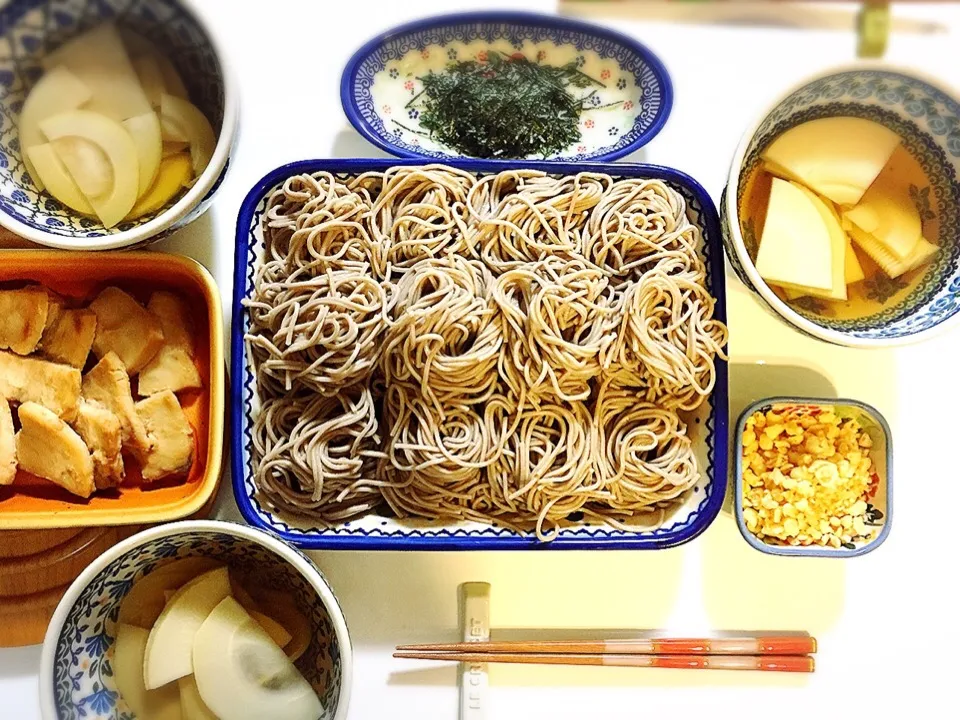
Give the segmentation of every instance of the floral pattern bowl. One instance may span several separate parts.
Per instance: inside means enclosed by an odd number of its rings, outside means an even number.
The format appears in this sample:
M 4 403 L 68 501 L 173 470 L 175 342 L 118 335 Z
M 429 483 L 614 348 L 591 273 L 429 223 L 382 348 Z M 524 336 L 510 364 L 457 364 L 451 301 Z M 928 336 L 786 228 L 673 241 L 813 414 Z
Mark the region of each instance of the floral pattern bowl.
M 884 417 L 872 406 L 850 399 L 775 397 L 757 401 L 745 409 L 738 420 L 735 432 L 734 462 L 735 480 L 735 515 L 740 532 L 746 541 L 757 550 L 773 555 L 828 557 L 854 557 L 873 551 L 885 541 L 891 529 L 893 505 L 893 450 L 891 430 Z M 856 421 L 873 442 L 868 454 L 872 462 L 873 480 L 865 498 L 867 504 L 865 537 L 839 547 L 813 545 L 797 546 L 774 544 L 759 537 L 748 528 L 744 513 L 743 439 L 746 421 L 757 411 L 771 412 L 797 411 L 800 415 L 816 415 L 822 412 L 832 412 L 842 419 L 850 418 Z
M 919 74 L 876 63 L 865 63 L 826 71 L 794 87 L 775 102 L 744 135 L 732 161 L 727 184 L 721 200 L 721 223 L 726 254 L 737 275 L 773 312 L 805 334 L 836 344 L 857 347 L 889 346 L 919 341 L 960 320 L 960 101 L 960 95 Z M 759 239 L 748 210 L 750 178 L 759 167 L 763 150 L 787 129 L 807 121 L 832 116 L 854 116 L 881 123 L 898 134 L 918 173 L 910 178 L 910 193 L 923 221 L 923 236 L 941 248 L 919 280 L 889 279 L 877 269 L 864 280 L 864 303 L 854 315 L 840 312 L 830 303 L 807 298 L 787 304 L 762 280 L 753 263 Z
M 225 176 L 235 138 L 238 117 L 237 90 L 211 26 L 203 23 L 198 2 L 187 0 L 107 0 L 99 2 L 64 2 L 60 0 L 20 0 L 4 3 L 0 13 L 0 226 L 41 245 L 72 250 L 104 250 L 138 246 L 160 238 L 190 223 L 206 210 Z M 191 99 L 204 112 L 219 137 L 213 157 L 196 182 L 171 205 L 132 221 L 125 221 L 107 230 L 95 219 L 80 214 L 61 204 L 46 192 L 40 192 L 24 166 L 18 128 L 19 117 L 26 96 L 42 74 L 41 60 L 47 53 L 73 37 L 104 22 L 113 21 L 154 41 L 177 67 L 188 88 Z
M 133 720 L 134 715 L 116 689 L 112 664 L 116 622 L 121 601 L 136 581 L 158 567 L 180 557 L 210 556 L 261 580 L 264 587 L 287 589 L 311 624 L 311 643 L 296 665 L 319 694 L 326 712 L 320 720 L 342 720 L 347 716 L 352 672 L 352 651 L 343 614 L 334 595 L 322 574 L 306 556 L 265 532 L 230 523 L 213 521 L 187 521 L 154 527 L 133 536 L 102 554 L 73 582 L 58 605 L 45 636 L 41 662 L 40 691 L 42 715 L 45 720 Z
M 475 12 L 436 17 L 401 26 L 364 44 L 348 62 L 341 79 L 341 101 L 347 117 L 361 135 L 387 152 L 403 157 L 446 159 L 464 157 L 462 153 L 439 142 L 421 127 L 417 101 L 423 88 L 421 78 L 428 73 L 442 73 L 449 63 L 471 60 L 486 64 L 492 55 L 521 56 L 533 62 L 556 66 L 572 63 L 592 81 L 590 90 L 583 90 L 586 107 L 579 118 L 580 139 L 557 154 L 529 159 L 560 159 L 569 161 L 612 160 L 633 152 L 649 142 L 664 125 L 672 107 L 672 85 L 663 64 L 650 50 L 627 36 L 592 25 L 562 18 L 520 12 Z

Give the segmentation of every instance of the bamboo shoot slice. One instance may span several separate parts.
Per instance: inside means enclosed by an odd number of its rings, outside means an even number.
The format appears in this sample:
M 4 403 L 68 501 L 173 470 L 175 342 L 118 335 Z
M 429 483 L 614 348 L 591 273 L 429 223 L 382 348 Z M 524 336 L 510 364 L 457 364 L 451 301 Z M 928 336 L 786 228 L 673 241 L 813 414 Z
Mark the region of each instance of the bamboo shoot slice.
M 108 191 L 97 195 L 87 195 L 88 200 L 105 227 L 112 227 L 122 220 L 133 207 L 136 201 L 139 176 L 136 146 L 128 132 L 118 123 L 101 114 L 85 110 L 74 110 L 51 117 L 41 122 L 41 129 L 52 142 L 59 155 L 61 149 L 56 142 L 68 138 L 80 138 L 98 147 L 108 159 L 112 175 L 112 182 Z M 65 157 L 62 153 L 60 157 L 81 189 L 89 178 L 84 174 L 93 171 L 86 167 L 72 167 L 70 162 L 82 160 L 80 156 Z M 74 149 L 83 145 L 75 145 Z
M 55 199 L 76 211 L 94 217 L 96 213 L 58 156 L 52 145 L 45 143 L 31 147 L 27 151 L 27 156 L 35 169 L 31 174 L 35 181 L 42 180 L 42 184 Z
M 88 110 L 104 114 L 118 122 L 151 111 L 151 105 L 142 87 L 114 24 L 106 23 L 70 40 L 43 60 L 44 66 L 48 68 L 62 64 L 90 88 L 91 97 L 84 107 Z
M 32 158 L 29 157 L 29 150 L 36 145 L 44 144 L 46 140 L 39 126 L 40 122 L 54 115 L 78 108 L 91 98 L 90 88 L 64 66 L 55 66 L 45 73 L 28 94 L 19 118 L 19 138 L 25 166 L 38 189 L 43 191 L 45 181 L 41 178 Z M 94 214 L 91 207 L 88 214 Z
M 192 165 L 188 155 L 183 153 L 161 160 L 160 167 L 157 177 L 153 184 L 148 190 L 137 202 L 128 214 L 126 219 L 135 219 L 154 212 L 168 203 L 192 177 Z
M 153 107 L 158 108 L 160 104 L 161 96 L 166 90 L 163 76 L 156 54 L 148 53 L 130 59 L 145 94 Z
M 144 685 L 143 668 L 143 660 L 149 633 L 146 629 L 118 622 L 114 647 L 113 668 L 116 686 L 121 698 L 137 717 L 147 720 L 179 720 L 181 716 L 181 700 L 180 693 L 176 685 L 169 685 L 153 690 L 147 690 Z
M 157 54 L 156 58 L 158 62 L 160 70 L 164 80 L 165 91 L 169 94 L 188 101 L 189 95 L 185 85 L 180 75 L 171 61 L 165 56 L 161 54 Z
M 227 597 L 211 612 L 196 633 L 193 644 L 193 660 L 194 674 L 201 697 L 208 708 L 217 716 L 226 720 L 258 720 L 269 717 L 273 720 L 315 720 L 323 715 L 324 709 L 315 691 L 291 661 L 262 628 L 232 597 Z
M 211 160 L 216 144 L 216 136 L 209 121 L 198 108 L 187 101 L 169 94 L 163 94 L 161 102 L 161 122 L 164 140 L 181 141 L 189 142 L 194 175 L 199 177 Z
M 139 178 L 137 193 L 138 199 L 144 195 L 157 178 L 161 161 L 162 149 L 161 130 L 158 116 L 151 112 L 125 120 L 122 124 L 129 133 L 135 144 L 137 151 Z
M 204 573 L 180 588 L 166 605 L 150 632 L 145 652 L 144 665 L 145 686 L 149 689 L 157 688 L 193 672 L 192 651 L 196 634 L 211 612 L 230 592 L 228 570 L 224 567 Z

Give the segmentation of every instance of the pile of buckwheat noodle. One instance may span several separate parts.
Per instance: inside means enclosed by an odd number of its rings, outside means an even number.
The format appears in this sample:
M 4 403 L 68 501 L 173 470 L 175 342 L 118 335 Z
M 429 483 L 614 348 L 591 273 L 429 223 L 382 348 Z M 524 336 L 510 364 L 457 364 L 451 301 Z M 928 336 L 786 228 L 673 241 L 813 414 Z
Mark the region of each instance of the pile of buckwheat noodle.
M 728 331 L 717 319 L 700 255 L 701 233 L 687 218 L 684 197 L 660 180 L 615 179 L 595 172 L 557 178 L 537 171 L 515 170 L 482 177 L 439 165 L 396 168 L 346 179 L 323 172 L 291 177 L 270 196 L 263 220 L 264 257 L 255 274 L 246 339 L 261 402 L 254 428 L 255 483 L 268 504 L 333 524 L 388 506 L 397 517 L 491 522 L 552 540 L 574 513 L 621 527 L 638 514 L 664 510 L 682 499 L 700 476 L 682 413 L 696 409 L 710 394 L 715 380 L 714 357 L 722 355 Z

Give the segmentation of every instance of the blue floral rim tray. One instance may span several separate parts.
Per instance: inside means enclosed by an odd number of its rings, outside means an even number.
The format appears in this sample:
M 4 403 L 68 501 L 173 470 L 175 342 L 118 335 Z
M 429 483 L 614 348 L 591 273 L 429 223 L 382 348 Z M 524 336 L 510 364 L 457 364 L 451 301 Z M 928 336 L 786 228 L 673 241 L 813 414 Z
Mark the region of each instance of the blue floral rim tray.
M 264 251 L 261 220 L 269 195 L 290 176 L 324 171 L 343 177 L 384 170 L 400 165 L 422 165 L 422 161 L 333 159 L 304 161 L 281 166 L 263 177 L 246 196 L 238 217 L 231 338 L 232 364 L 231 380 L 233 437 L 232 470 L 234 493 L 241 513 L 248 523 L 270 531 L 290 543 L 305 549 L 426 550 L 561 549 L 662 549 L 688 542 L 703 532 L 719 513 L 726 491 L 728 456 L 728 391 L 727 364 L 717 357 L 714 392 L 687 421 L 702 478 L 679 506 L 655 525 L 638 525 L 625 530 L 593 522 L 562 528 L 555 540 L 540 543 L 533 532 L 519 533 L 511 529 L 472 522 L 448 524 L 371 514 L 331 527 L 318 526 L 316 521 L 268 506 L 258 494 L 253 480 L 252 425 L 259 406 L 254 375 L 244 347 L 244 336 L 249 326 L 249 314 L 241 302 L 252 293 L 255 273 Z M 470 173 L 492 173 L 521 167 L 557 174 L 600 172 L 619 178 L 637 177 L 663 180 L 686 198 L 689 219 L 702 230 L 704 241 L 701 249 L 707 269 L 707 288 L 716 300 L 715 319 L 726 321 L 723 259 L 717 210 L 705 190 L 695 180 L 676 170 L 653 165 L 623 164 L 549 163 L 461 160 L 448 165 Z

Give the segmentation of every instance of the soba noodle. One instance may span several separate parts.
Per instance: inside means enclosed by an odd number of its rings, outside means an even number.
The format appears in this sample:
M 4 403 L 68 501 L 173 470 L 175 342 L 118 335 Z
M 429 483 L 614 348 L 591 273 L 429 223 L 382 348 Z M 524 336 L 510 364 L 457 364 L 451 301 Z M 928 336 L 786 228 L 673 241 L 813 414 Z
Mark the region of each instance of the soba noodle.
M 261 407 L 253 427 L 253 449 L 258 458 L 257 483 L 276 505 L 297 511 L 310 510 L 312 515 L 327 523 L 335 523 L 370 511 L 383 501 L 375 471 L 379 456 L 380 438 L 371 390 L 358 383 L 331 397 L 313 395 L 283 396 L 266 400 Z
M 700 475 L 682 412 L 695 410 L 710 396 L 716 377 L 714 358 L 723 355 L 727 328 L 716 319 L 700 254 L 701 232 L 688 218 L 685 198 L 660 180 L 617 180 L 595 172 L 557 178 L 538 171 L 516 170 L 480 177 L 432 164 L 340 179 L 327 173 L 290 178 L 269 197 L 263 223 L 264 257 L 254 279 L 246 338 L 262 402 L 254 433 L 255 482 L 266 502 L 332 522 L 387 506 L 394 515 L 439 521 L 472 520 L 533 532 L 546 541 L 582 516 L 627 527 L 640 517 L 658 516 L 684 498 Z

